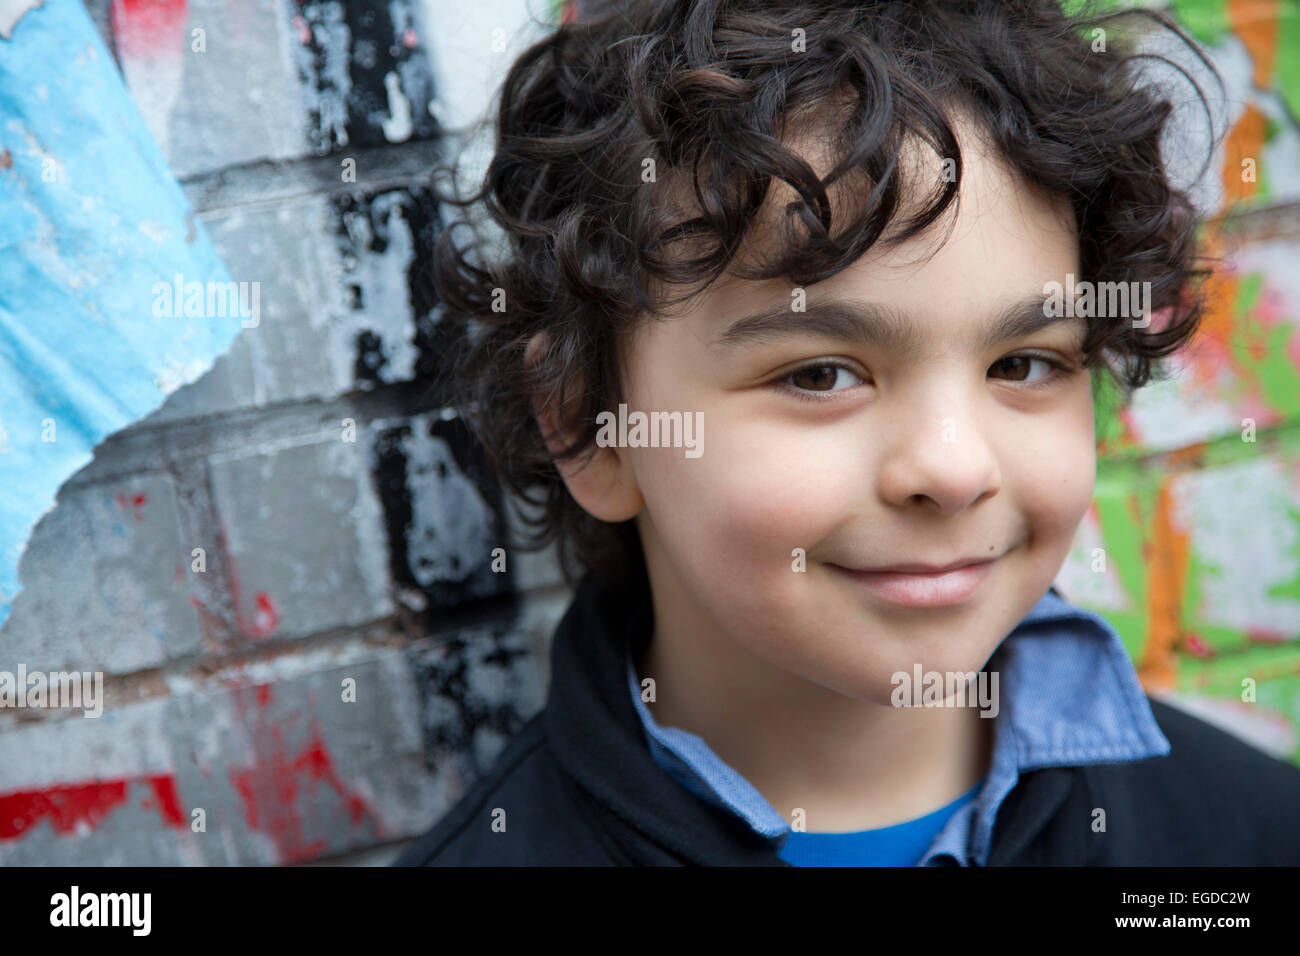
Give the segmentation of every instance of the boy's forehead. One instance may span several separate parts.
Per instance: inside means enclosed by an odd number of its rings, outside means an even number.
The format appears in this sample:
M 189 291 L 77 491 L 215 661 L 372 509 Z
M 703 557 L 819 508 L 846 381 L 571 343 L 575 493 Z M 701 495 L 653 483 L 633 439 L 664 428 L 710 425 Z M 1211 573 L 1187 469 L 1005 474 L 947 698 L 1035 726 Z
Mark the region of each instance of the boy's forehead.
M 1072 208 L 1066 200 L 1046 196 L 1012 171 L 976 127 L 958 114 L 951 122 L 962 152 L 963 173 L 959 199 L 926 232 L 893 246 L 880 241 L 841 272 L 804 290 L 807 299 L 830 296 L 881 302 L 904 316 L 946 315 L 959 305 L 965 312 L 990 313 L 1011 302 L 1042 291 L 1045 281 L 1060 281 L 1077 266 L 1079 252 Z M 731 318 L 795 299 L 795 286 L 787 279 L 752 280 L 731 273 L 738 265 L 748 268 L 781 252 L 781 223 L 786 205 L 801 198 L 789 184 L 775 179 L 729 270 L 670 314 L 688 319 L 707 338 L 721 332 Z M 943 187 L 943 156 L 910 138 L 897 164 L 905 189 L 888 229 L 895 230 Z M 859 212 L 866 181 L 848 174 L 826 189 L 835 223 L 842 224 Z M 807 124 L 785 139 L 822 177 L 832 168 L 833 158 L 817 127 Z

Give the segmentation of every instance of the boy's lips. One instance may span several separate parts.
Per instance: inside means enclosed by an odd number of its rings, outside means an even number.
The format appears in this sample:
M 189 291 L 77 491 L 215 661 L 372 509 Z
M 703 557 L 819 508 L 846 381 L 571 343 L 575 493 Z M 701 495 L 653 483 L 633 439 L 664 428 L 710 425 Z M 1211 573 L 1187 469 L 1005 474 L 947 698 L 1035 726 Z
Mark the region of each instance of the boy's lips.
M 873 568 L 853 569 L 868 572 L 893 572 L 913 574 L 938 574 L 975 564 L 986 563 L 997 559 L 984 556 L 959 559 L 943 565 L 931 565 L 918 562 L 911 562 Z
M 998 558 L 969 559 L 933 570 L 933 566 L 916 563 L 904 563 L 881 569 L 857 570 L 831 565 L 863 586 L 874 594 L 890 602 L 910 607 L 932 607 L 959 604 L 972 596 L 989 575 Z

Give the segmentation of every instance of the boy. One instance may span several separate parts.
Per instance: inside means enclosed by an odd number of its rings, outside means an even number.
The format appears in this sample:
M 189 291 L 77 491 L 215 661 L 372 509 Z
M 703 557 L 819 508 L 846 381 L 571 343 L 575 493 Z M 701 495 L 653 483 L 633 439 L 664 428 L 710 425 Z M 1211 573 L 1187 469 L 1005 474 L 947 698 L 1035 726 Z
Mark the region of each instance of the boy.
M 436 282 L 451 311 L 467 318 L 458 368 L 466 411 L 512 491 L 541 505 L 538 541 L 558 540 L 577 594 L 554 636 L 549 703 L 450 812 L 401 856 L 399 864 L 1099 865 L 1300 863 L 1300 771 L 1143 694 L 1123 645 L 1104 619 L 1069 604 L 1052 586 L 1091 499 L 1095 474 L 1094 386 L 1108 373 L 1129 393 L 1150 380 L 1153 361 L 1186 343 L 1200 318 L 1191 205 L 1167 180 L 1158 147 L 1170 105 L 1136 88 L 1112 21 L 1109 52 L 1095 50 L 1093 22 L 1072 21 L 1050 2 L 809 2 L 640 0 L 566 26 L 525 53 L 506 78 L 485 194 L 511 245 L 505 262 L 477 266 L 440 241 Z M 1135 290 L 1120 308 L 1053 309 L 1047 291 L 1107 281 Z

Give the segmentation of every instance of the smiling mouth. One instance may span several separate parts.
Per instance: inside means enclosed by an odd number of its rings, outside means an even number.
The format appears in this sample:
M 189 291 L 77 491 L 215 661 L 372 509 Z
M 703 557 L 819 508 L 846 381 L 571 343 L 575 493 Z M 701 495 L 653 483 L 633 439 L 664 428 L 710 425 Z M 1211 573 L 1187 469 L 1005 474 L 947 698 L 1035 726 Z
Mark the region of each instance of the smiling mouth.
M 902 564 L 893 566 L 888 570 L 855 570 L 836 565 L 829 565 L 877 597 L 897 605 L 920 608 L 959 605 L 974 596 L 996 567 L 999 559 L 985 558 L 935 571 L 894 570 L 927 567 L 920 564 Z

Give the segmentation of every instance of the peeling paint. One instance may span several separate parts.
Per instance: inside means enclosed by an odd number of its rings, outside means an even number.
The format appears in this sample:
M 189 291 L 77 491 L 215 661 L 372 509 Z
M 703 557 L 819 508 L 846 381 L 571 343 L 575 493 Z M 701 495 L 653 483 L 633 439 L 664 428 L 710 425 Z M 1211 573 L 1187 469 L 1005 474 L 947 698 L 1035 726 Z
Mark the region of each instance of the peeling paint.
M 39 7 L 45 0 L 0 0 L 0 39 L 8 40 L 12 38 L 17 24 L 24 14 Z

